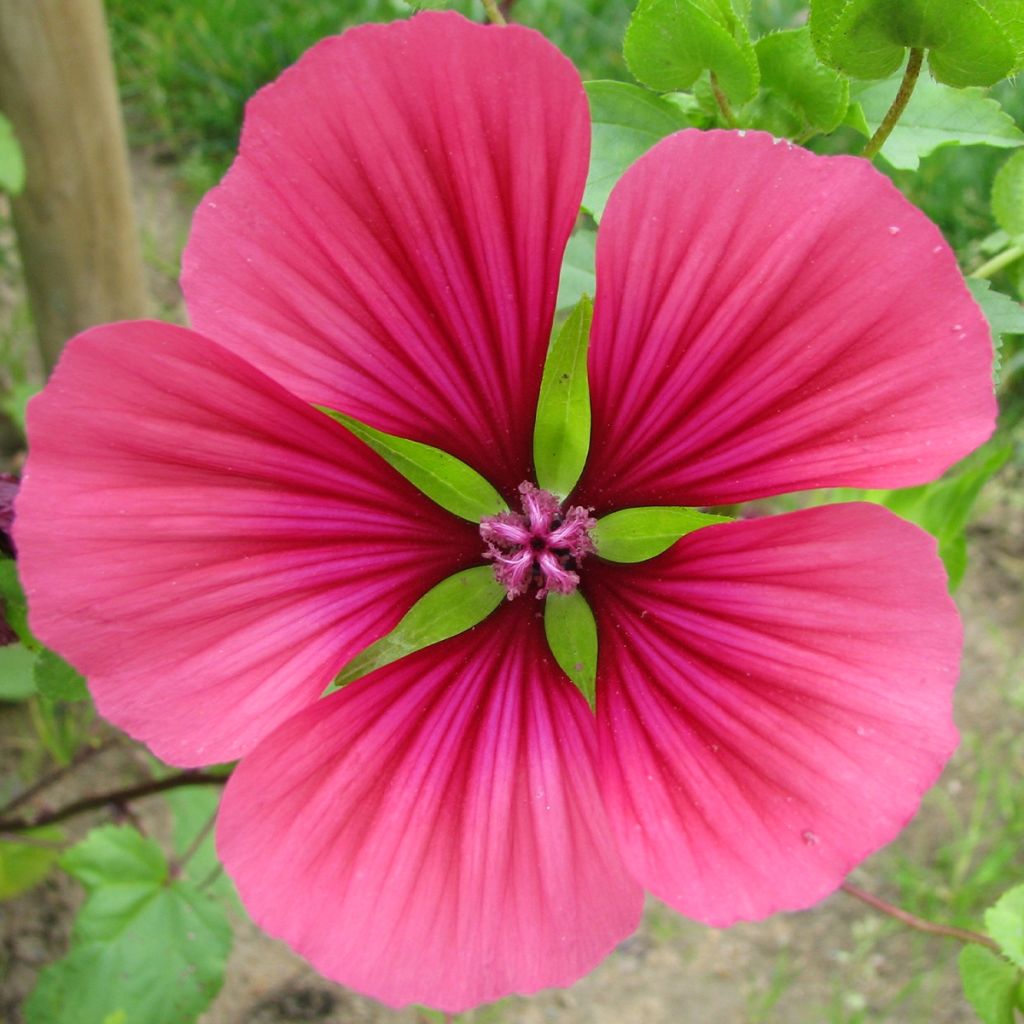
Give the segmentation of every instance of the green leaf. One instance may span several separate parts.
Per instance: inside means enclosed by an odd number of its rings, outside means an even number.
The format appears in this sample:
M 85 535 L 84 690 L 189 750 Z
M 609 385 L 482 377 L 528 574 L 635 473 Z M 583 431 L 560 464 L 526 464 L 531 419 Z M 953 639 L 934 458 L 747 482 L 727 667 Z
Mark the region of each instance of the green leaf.
M 1018 237 L 1024 236 L 1024 149 L 1013 154 L 1001 167 L 994 180 L 991 195 L 991 205 L 993 214 L 998 224 L 1009 236 Z
M 16 138 L 10 121 L 0 114 L 0 189 L 12 195 L 17 195 L 23 189 L 25 178 L 25 169 L 23 156 L 21 148 Z
M 590 107 L 592 130 L 590 165 L 582 205 L 596 220 L 600 220 L 612 188 L 628 167 L 656 143 L 670 134 L 690 126 L 691 122 L 679 104 L 658 96 L 646 89 L 626 83 L 610 81 L 593 81 L 585 84 Z
M 458 459 L 435 447 L 382 432 L 334 410 L 318 405 L 319 410 L 341 424 L 376 452 L 423 493 L 445 509 L 462 518 L 475 522 L 486 516 L 509 510 L 496 490 L 476 471 Z
M 3 602 L 4 615 L 7 622 L 26 648 L 33 652 L 41 650 L 41 646 L 30 630 L 27 619 L 27 602 L 18 575 L 15 560 L 0 557 L 0 598 Z
M 0 841 L 0 900 L 7 900 L 32 887 L 46 877 L 59 855 L 59 851 L 56 847 L 41 844 L 57 844 L 63 840 L 63 830 L 53 826 L 29 830 L 16 839 Z
M 886 77 L 902 64 L 909 46 L 927 50 L 932 73 L 940 81 L 955 87 L 989 86 L 1016 71 L 1024 60 L 1024 15 L 1018 0 L 821 0 L 812 0 L 810 26 L 815 47 L 822 61 L 855 78 L 874 79 Z
M 329 693 L 348 684 L 372 671 L 426 647 L 459 634 L 477 625 L 495 610 L 506 595 L 505 589 L 498 583 L 490 566 L 478 566 L 454 574 L 433 587 L 411 608 L 390 633 L 373 643 L 348 662 L 324 692 Z
M 716 74 L 721 89 L 733 104 L 743 104 L 754 97 L 758 89 L 759 73 L 757 58 L 745 26 L 736 16 L 730 5 L 716 0 L 640 0 L 628 26 L 624 42 L 624 56 L 630 71 L 638 81 L 660 92 L 689 89 L 706 69 Z
M 838 489 L 823 492 L 822 497 L 829 501 L 869 501 L 884 505 L 900 516 L 920 526 L 939 541 L 939 554 L 946 566 L 951 592 L 960 584 L 966 565 L 966 548 L 964 533 L 975 501 L 983 486 L 1002 466 L 1012 454 L 1013 446 L 1008 442 L 992 440 L 956 465 L 937 481 L 929 484 L 892 490 Z
M 580 229 L 571 236 L 567 245 L 562 265 L 556 307 L 559 312 L 572 309 L 580 300 L 584 294 L 591 295 L 595 292 L 595 264 L 596 232 L 588 229 Z
M 985 927 L 989 935 L 998 943 L 1003 954 L 1019 968 L 1024 969 L 1024 885 L 1018 885 L 1004 894 L 985 914 Z
M 997 102 L 978 89 L 952 89 L 922 76 L 903 114 L 880 152 L 893 167 L 915 171 L 921 159 L 941 147 L 953 145 L 985 145 L 1008 148 L 1024 144 L 1024 134 Z M 861 106 L 870 134 L 877 129 L 894 99 L 899 83 L 894 79 L 882 83 L 853 86 L 850 97 Z
M 194 842 L 216 812 L 221 796 L 221 788 L 208 786 L 186 786 L 167 791 L 165 798 L 171 810 L 173 821 L 172 841 L 175 856 L 180 857 L 191 850 Z M 222 871 L 216 872 L 220 863 L 216 851 L 214 834 L 211 829 L 182 867 L 182 877 L 197 884 L 205 882 L 210 892 L 221 898 L 229 900 L 232 908 L 238 906 L 236 894 L 231 879 Z
M 221 986 L 226 959 L 231 945 L 231 930 L 222 908 L 188 882 L 172 879 L 160 848 L 131 828 L 110 826 L 95 829 L 61 859 L 62 866 L 84 884 L 87 895 L 74 926 L 70 954 L 43 970 L 25 1008 L 25 1024 L 88 1024 L 117 1018 L 148 1024 L 189 1024 L 207 1007 Z
M 992 287 L 991 281 L 983 279 L 967 278 L 967 284 L 975 300 L 981 308 L 987 319 L 994 335 L 1024 334 L 1024 305 Z
M 729 517 L 704 513 L 690 508 L 667 506 L 630 508 L 614 512 L 598 520 L 592 535 L 598 556 L 611 561 L 633 563 L 647 560 L 665 551 L 684 535 L 706 526 L 730 521 Z
M 978 944 L 965 945 L 960 954 L 958 963 L 965 996 L 984 1024 L 1014 1024 L 1014 1006 L 1020 981 L 1020 974 L 1014 966 Z
M 52 650 L 43 649 L 36 660 L 33 673 L 35 685 L 38 692 L 51 701 L 76 701 L 88 699 L 89 695 L 84 678 L 69 664 Z
M 849 85 L 847 80 L 818 61 L 811 42 L 809 29 L 805 28 L 771 33 L 758 40 L 755 48 L 761 71 L 762 88 L 787 108 L 795 112 L 803 124 L 820 132 L 831 132 L 844 120 L 849 104 Z
M 567 595 L 551 593 L 545 598 L 544 623 L 548 644 L 559 666 L 583 694 L 593 711 L 596 701 L 597 631 L 593 613 L 579 590 Z
M 534 463 L 539 487 L 563 498 L 571 492 L 584 468 L 590 443 L 591 415 L 587 369 L 587 350 L 594 306 L 588 296 L 584 296 L 560 328 L 549 349 L 544 367 L 538 403 L 533 445 Z
M 993 288 L 990 281 L 986 279 L 967 278 L 968 287 L 989 323 L 994 349 L 993 376 L 995 386 L 999 385 L 1001 378 L 1002 349 L 1006 334 L 1024 334 L 1024 306 L 1019 302 Z
M 0 647 L 0 701 L 18 701 L 28 699 L 36 692 L 33 674 L 36 657 L 35 653 L 28 650 L 20 642 Z

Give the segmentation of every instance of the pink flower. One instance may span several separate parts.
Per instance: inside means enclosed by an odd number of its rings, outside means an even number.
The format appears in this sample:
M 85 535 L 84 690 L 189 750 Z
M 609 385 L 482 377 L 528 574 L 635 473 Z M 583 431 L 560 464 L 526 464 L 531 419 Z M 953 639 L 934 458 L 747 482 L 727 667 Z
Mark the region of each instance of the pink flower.
M 932 539 L 875 505 L 840 505 L 699 529 L 650 562 L 616 565 L 589 551 L 589 517 L 636 505 L 716 505 L 823 486 L 893 487 L 929 481 L 989 436 L 994 418 L 988 330 L 937 230 L 862 159 L 819 157 L 761 134 L 683 132 L 656 145 L 618 184 L 601 224 L 590 363 L 594 428 L 588 464 L 563 522 L 528 487 L 522 516 L 516 490 L 532 480 L 531 433 L 563 249 L 577 214 L 588 162 L 588 110 L 577 73 L 544 39 L 524 29 L 479 27 L 448 13 L 328 38 L 250 102 L 238 161 L 198 211 L 185 261 L 184 284 L 194 332 L 153 322 L 113 324 L 77 336 L 30 415 L 31 453 L 14 528 L 37 633 L 87 675 L 101 712 L 173 764 L 194 765 L 243 758 L 225 792 L 218 835 L 221 855 L 253 917 L 331 977 L 395 1005 L 415 1001 L 452 1010 L 577 979 L 638 924 L 644 887 L 686 915 L 717 925 L 814 904 L 905 824 L 957 743 L 950 707 L 962 639 Z M 509 559 L 532 536 L 548 551 L 552 588 L 582 587 L 600 631 L 597 715 L 553 663 L 533 596 L 508 601 L 477 628 L 383 668 L 322 700 L 317 697 L 347 659 L 387 631 L 430 586 L 465 566 Z M 488 534 L 438 508 L 311 402 L 451 452 L 500 488 L 515 512 Z M 537 587 L 512 565 L 509 590 Z

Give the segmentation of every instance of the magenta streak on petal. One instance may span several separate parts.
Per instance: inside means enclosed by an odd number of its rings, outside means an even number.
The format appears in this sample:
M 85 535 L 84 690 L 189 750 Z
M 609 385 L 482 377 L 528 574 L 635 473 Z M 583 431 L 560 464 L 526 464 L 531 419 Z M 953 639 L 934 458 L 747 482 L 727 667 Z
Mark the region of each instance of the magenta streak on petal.
M 524 513 L 505 512 L 483 518 L 480 528 L 481 536 L 488 545 L 484 557 L 493 560 L 496 578 L 506 589 L 510 600 L 526 592 L 534 581 L 539 585 L 535 596 L 540 600 L 551 591 L 568 595 L 577 589 L 580 580 L 576 570 L 581 559 L 595 550 L 589 533 L 596 524 L 588 509 L 574 505 L 563 513 L 555 496 L 525 481 L 519 487 Z

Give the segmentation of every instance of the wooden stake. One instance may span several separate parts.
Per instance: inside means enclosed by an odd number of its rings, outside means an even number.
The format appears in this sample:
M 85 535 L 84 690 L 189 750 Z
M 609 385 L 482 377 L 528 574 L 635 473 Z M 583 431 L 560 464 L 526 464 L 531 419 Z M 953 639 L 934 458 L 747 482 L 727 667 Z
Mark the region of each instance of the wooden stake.
M 13 218 L 44 364 L 51 369 L 69 336 L 100 322 L 144 316 L 146 304 L 141 254 L 133 208 L 123 124 L 101 0 L 0 0 L 0 107 L 11 121 L 26 157 L 27 178 L 24 192 L 12 201 Z

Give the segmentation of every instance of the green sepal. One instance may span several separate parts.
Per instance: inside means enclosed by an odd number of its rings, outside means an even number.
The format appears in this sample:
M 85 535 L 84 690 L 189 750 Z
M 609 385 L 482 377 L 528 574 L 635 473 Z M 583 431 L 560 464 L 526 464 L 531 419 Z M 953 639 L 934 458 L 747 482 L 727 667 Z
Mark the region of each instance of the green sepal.
M 584 468 L 590 443 L 591 415 L 587 369 L 587 350 L 594 306 L 588 296 L 583 296 L 561 327 L 550 346 L 544 367 L 538 402 L 533 447 L 534 463 L 538 486 L 562 498 L 568 496 Z
M 419 650 L 459 634 L 477 625 L 496 609 L 506 595 L 505 589 L 498 583 L 490 566 L 479 566 L 456 573 L 440 582 L 417 601 L 389 633 L 366 648 L 349 661 L 325 690 L 325 695 L 338 689 L 373 671 Z
M 803 128 L 825 133 L 833 131 L 845 118 L 849 104 L 849 84 L 847 80 L 819 62 L 812 45 L 807 27 L 772 33 L 758 40 L 755 48 L 761 70 L 763 90 L 784 107 L 796 114 L 799 121 L 788 134 L 795 134 Z
M 665 551 L 683 536 L 703 527 L 731 521 L 729 517 L 704 513 L 690 508 L 670 506 L 632 508 L 616 511 L 598 520 L 592 533 L 597 555 L 613 562 L 633 563 L 648 560 Z
M 746 103 L 756 95 L 760 78 L 757 58 L 746 27 L 727 0 L 640 0 L 628 26 L 624 42 L 624 56 L 630 71 L 638 81 L 661 93 L 689 89 L 705 70 L 713 72 L 727 98 L 734 104 Z
M 821 0 L 811 0 L 810 27 L 814 44 L 821 61 L 854 78 L 875 79 L 887 77 L 901 65 L 910 47 L 927 50 L 929 65 L 936 80 L 955 87 L 989 86 L 1014 73 L 1024 62 L 1024 10 L 1017 0 Z
M 582 693 L 593 711 L 596 705 L 596 675 L 598 642 L 596 625 L 592 611 L 582 594 L 578 590 L 568 595 L 549 593 L 545 599 L 544 622 L 545 632 L 549 646 L 559 666 Z
M 632 84 L 613 81 L 593 81 L 585 84 L 591 114 L 592 132 L 590 163 L 582 205 L 596 220 L 600 220 L 613 187 L 628 167 L 661 139 L 692 124 L 692 120 L 680 103 L 657 95 L 646 89 Z
M 318 405 L 319 410 L 342 425 L 376 452 L 413 485 L 443 508 L 464 519 L 478 523 L 483 517 L 509 510 L 508 506 L 490 483 L 475 470 L 450 454 L 432 446 L 382 432 L 340 412 Z
M 593 295 L 596 285 L 595 264 L 596 242 L 596 231 L 583 228 L 576 231 L 570 238 L 567 244 L 560 275 L 558 294 L 556 302 L 556 311 L 560 313 L 573 309 L 584 295 Z

